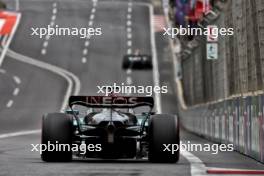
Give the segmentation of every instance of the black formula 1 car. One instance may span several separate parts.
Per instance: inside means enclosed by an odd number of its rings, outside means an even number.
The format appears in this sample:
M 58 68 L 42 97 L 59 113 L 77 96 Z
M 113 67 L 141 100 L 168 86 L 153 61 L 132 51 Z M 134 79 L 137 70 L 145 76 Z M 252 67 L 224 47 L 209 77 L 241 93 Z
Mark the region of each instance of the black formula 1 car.
M 130 55 L 126 55 L 123 57 L 122 68 L 125 69 L 144 70 L 149 70 L 153 68 L 152 61 L 152 57 L 150 55 L 134 54 L 135 55 L 131 54 Z
M 169 151 L 164 151 L 164 144 L 179 144 L 179 126 L 178 117 L 172 115 L 162 114 L 156 114 L 152 112 L 154 105 L 154 101 L 152 97 L 96 96 L 71 96 L 69 99 L 69 107 L 71 108 L 64 113 L 51 113 L 44 115 L 42 126 L 42 145 L 61 144 L 65 149 L 57 147 L 58 150 L 46 150 L 42 152 L 41 157 L 43 161 L 51 162 L 58 161 L 64 162 L 72 160 L 73 155 L 78 157 L 87 158 L 99 158 L 112 159 L 131 158 L 138 159 L 148 157 L 149 162 L 161 162 L 170 163 L 177 162 L 179 158 L 179 149 L 173 153 Z M 66 145 L 72 147 L 71 149 L 66 150 Z M 74 146 L 76 150 L 72 150 Z

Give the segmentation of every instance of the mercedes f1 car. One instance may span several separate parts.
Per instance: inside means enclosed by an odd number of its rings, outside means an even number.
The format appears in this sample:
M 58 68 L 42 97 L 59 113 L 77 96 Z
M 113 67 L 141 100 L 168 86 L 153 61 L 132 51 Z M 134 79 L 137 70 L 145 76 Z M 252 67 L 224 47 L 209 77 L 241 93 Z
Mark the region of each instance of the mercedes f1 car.
M 83 145 L 87 146 L 93 144 L 95 145 L 100 144 L 102 150 L 95 150 L 84 153 L 78 151 L 67 150 L 59 151 L 55 150 L 51 151 L 47 150 L 43 151 L 41 155 L 42 160 L 49 162 L 60 161 L 64 162 L 71 161 L 74 156 L 85 158 L 103 158 L 110 159 L 133 158 L 135 159 L 146 158 L 151 162 L 161 162 L 170 163 L 177 162 L 179 158 L 179 150 L 173 153 L 164 150 L 164 144 L 179 144 L 179 126 L 178 117 L 173 115 L 161 114 L 155 114 L 152 110 L 154 106 L 154 101 L 152 97 L 96 96 L 71 96 L 69 99 L 69 107 L 71 108 L 64 113 L 51 113 L 44 115 L 42 125 L 42 145 L 55 144 L 65 144 L 78 146 Z
M 152 63 L 152 57 L 149 55 L 135 54 L 131 54 L 129 55 L 125 55 L 123 58 L 122 68 L 125 69 L 144 70 L 149 70 L 153 68 Z

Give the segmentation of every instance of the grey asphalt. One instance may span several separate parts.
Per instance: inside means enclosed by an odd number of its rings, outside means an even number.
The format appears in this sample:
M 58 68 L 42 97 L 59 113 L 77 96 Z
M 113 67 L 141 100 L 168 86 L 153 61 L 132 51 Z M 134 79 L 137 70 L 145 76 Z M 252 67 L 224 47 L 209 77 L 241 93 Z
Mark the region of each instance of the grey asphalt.
M 49 24 L 52 13 L 52 0 L 43 1 L 37 0 L 25 0 L 20 2 L 20 6 L 23 16 L 20 25 L 11 45 L 11 49 L 26 56 L 58 66 L 73 72 L 80 78 L 82 85 L 80 94 L 94 95 L 97 91 L 96 85 L 102 85 L 126 82 L 127 74 L 121 68 L 122 56 L 127 52 L 126 24 L 127 2 L 123 1 L 99 0 L 95 15 L 93 27 L 101 27 L 104 35 L 91 38 L 86 63 L 81 62 L 85 40 L 77 37 L 52 37 L 49 42 L 46 55 L 40 54 L 44 39 L 30 36 L 30 27 L 44 26 Z M 0 106 L 0 134 L 26 130 L 40 129 L 41 115 L 47 112 L 59 111 L 66 89 L 66 81 L 53 73 L 18 61 L 6 56 L 2 69 L 8 70 L 6 74 L 0 74 L 0 91 L 1 95 Z M 46 175 L 52 176 L 63 175 L 97 175 L 136 175 L 153 176 L 190 175 L 190 163 L 182 155 L 178 164 L 155 164 L 149 163 L 145 160 L 112 160 L 76 159 L 70 163 L 44 163 L 37 152 L 31 152 L 31 144 L 40 143 L 40 134 L 34 134 L 0 139 L 0 176 L 9 175 L 39 176 Z M 173 68 L 168 41 L 163 38 L 161 33 L 156 33 L 156 38 L 161 85 L 167 85 L 169 89 L 168 94 L 162 95 L 162 110 L 166 113 L 177 113 L 177 100 L 173 75 Z M 87 26 L 92 5 L 91 1 L 79 0 L 58 1 L 58 10 L 56 22 L 59 26 L 76 27 L 82 27 Z M 149 12 L 147 7 L 134 2 L 132 16 L 132 50 L 140 49 L 143 54 L 151 54 Z M 256 169 L 264 169 L 262 164 L 235 152 L 221 153 L 214 155 L 204 152 L 194 152 L 208 167 Z M 134 85 L 153 85 L 152 71 L 132 71 L 131 76 Z M 208 141 L 182 130 L 180 138 L 184 141 L 189 140 L 193 143 L 208 143 Z M 20 92 L 15 98 L 12 94 L 12 90 L 16 87 L 12 79 L 13 74 L 21 77 Z M 10 98 L 15 101 L 11 108 L 6 108 L 6 103 Z

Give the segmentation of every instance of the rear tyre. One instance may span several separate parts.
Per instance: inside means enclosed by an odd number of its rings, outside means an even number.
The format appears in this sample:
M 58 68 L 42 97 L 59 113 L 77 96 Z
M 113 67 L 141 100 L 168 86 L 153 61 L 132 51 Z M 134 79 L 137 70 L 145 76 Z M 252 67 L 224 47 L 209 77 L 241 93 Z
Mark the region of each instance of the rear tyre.
M 179 147 L 180 138 L 179 135 L 179 126 L 178 117 L 173 116 L 171 115 L 159 114 L 151 117 L 149 124 L 149 154 L 148 158 L 150 162 L 165 163 L 174 163 L 178 161 L 179 160 L 180 150 L 174 151 L 173 155 L 171 151 L 162 151 L 165 149 L 164 144 L 178 144 Z
M 66 143 L 67 147 L 66 150 L 60 151 L 57 150 L 51 151 L 46 150 L 42 152 L 41 157 L 43 161 L 50 162 L 68 162 L 72 160 L 72 153 L 71 149 L 72 145 L 72 136 L 73 132 L 72 117 L 68 115 L 61 113 L 52 113 L 50 114 L 44 115 L 42 122 L 42 133 L 41 140 L 42 144 L 48 146 L 48 144 L 61 144 L 65 145 Z

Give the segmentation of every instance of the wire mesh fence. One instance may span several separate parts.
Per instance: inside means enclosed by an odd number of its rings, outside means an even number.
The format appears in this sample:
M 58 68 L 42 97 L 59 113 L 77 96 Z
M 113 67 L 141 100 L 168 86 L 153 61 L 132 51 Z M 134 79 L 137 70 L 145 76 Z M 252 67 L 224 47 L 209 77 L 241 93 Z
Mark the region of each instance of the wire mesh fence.
M 182 58 L 183 82 L 184 93 L 185 99 L 188 105 L 193 105 L 221 99 L 236 95 L 246 94 L 264 90 L 264 6 L 264 0 L 230 0 L 225 2 L 218 18 L 206 23 L 216 25 L 220 28 L 234 28 L 234 36 L 219 36 L 218 41 L 218 60 L 207 60 L 206 53 L 206 37 L 198 36 L 191 41 L 183 42 Z M 188 47 L 193 43 L 198 43 L 197 47 Z

